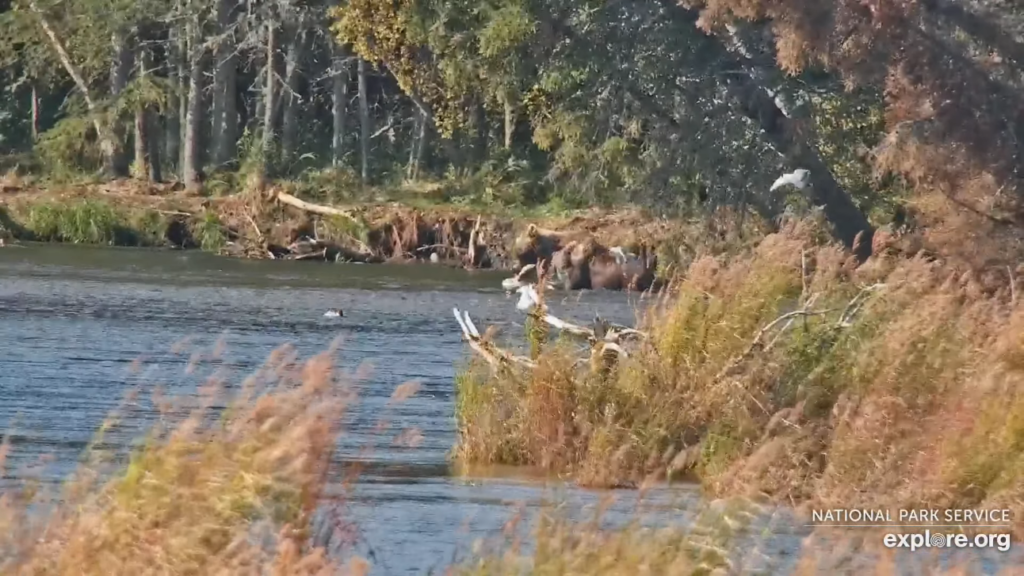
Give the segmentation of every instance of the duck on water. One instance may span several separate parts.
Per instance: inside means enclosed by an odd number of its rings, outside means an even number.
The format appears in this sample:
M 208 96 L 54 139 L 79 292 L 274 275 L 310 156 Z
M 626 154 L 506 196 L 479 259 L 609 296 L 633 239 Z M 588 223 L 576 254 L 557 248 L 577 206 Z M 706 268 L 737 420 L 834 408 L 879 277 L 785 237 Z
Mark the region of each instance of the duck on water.
M 330 309 L 323 314 L 324 317 L 333 318 L 344 317 L 344 311 L 339 308 L 335 309 Z

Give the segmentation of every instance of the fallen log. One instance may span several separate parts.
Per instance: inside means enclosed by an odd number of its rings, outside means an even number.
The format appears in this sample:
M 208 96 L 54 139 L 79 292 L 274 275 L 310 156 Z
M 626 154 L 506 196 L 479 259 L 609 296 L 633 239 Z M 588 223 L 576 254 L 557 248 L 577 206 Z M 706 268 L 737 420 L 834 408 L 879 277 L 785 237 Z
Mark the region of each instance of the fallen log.
M 302 254 L 294 254 L 286 258 L 290 260 L 299 260 L 318 259 L 327 260 L 327 247 L 325 247 L 319 251 L 306 253 Z
M 281 202 L 302 210 L 313 213 L 322 215 L 343 217 L 355 222 L 356 218 L 347 211 L 332 207 L 307 202 L 283 191 L 278 190 L 275 197 Z

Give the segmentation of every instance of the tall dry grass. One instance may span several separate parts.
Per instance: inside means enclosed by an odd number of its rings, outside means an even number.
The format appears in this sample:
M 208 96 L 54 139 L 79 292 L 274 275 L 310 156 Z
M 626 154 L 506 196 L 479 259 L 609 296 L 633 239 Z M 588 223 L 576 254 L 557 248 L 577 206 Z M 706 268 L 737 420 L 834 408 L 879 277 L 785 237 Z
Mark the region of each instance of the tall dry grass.
M 173 400 L 152 391 L 161 418 L 126 462 L 101 449 L 103 435 L 122 423 L 134 396 L 105 422 L 88 458 L 53 499 L 33 483 L 0 491 L 0 574 L 24 575 L 273 574 L 277 575 L 366 574 L 371 566 L 360 558 L 338 553 L 337 544 L 350 529 L 343 518 L 322 515 L 330 486 L 346 480 L 334 466 L 343 415 L 353 401 L 352 378 L 333 369 L 334 348 L 303 362 L 289 346 L 275 351 L 262 368 L 237 386 L 218 376 L 210 377 L 197 396 Z M 451 572 L 469 574 L 701 574 L 733 572 L 749 560 L 743 538 L 759 509 L 743 499 L 712 502 L 690 526 L 651 530 L 637 522 L 622 530 L 603 529 L 599 516 L 580 524 L 557 512 L 541 517 L 529 544 L 507 534 L 493 547 L 481 547 Z M 546 452 L 551 466 L 568 458 L 596 458 L 587 436 L 551 421 L 517 457 Z M 996 470 L 995 481 L 1012 486 L 1014 469 L 996 459 L 1012 452 L 1012 427 L 991 427 L 1000 421 L 986 412 L 986 425 L 975 432 L 998 439 L 986 452 L 971 452 L 971 479 Z M 564 419 L 576 408 L 562 392 L 582 383 L 566 372 L 551 390 L 538 386 L 522 409 L 537 412 L 547 407 Z M 816 573 L 829 563 L 833 547 L 807 546 L 801 552 L 801 573 Z M 556 361 L 566 348 L 550 348 L 536 377 L 549 380 L 565 368 Z M 571 398 L 580 405 L 600 404 L 601 385 Z M 401 402 L 417 391 L 413 382 L 396 388 L 391 402 Z M 607 439 L 624 426 L 615 412 L 608 412 Z M 11 447 L 5 442 L 0 443 L 0 469 Z M 560 438 L 561 447 L 543 447 L 543 438 Z M 641 392 L 623 388 L 613 402 Z M 1020 368 L 1019 340 L 1017 356 L 1006 357 Z M 677 367 L 699 374 L 680 360 Z M 961 437 L 969 449 L 974 436 Z M 462 394 L 460 402 L 480 402 Z M 891 573 L 884 560 L 878 571 Z M 744 348 L 738 344 L 718 352 Z
M 602 528 L 600 512 L 590 521 L 573 520 L 556 508 L 545 512 L 534 525 L 529 543 L 507 533 L 493 540 L 478 542 L 476 554 L 455 567 L 453 573 L 462 576 L 516 576 L 524 574 L 560 576 L 610 576 L 628 574 L 660 574 L 706 576 L 783 573 L 804 576 L 836 574 L 891 576 L 897 574 L 927 574 L 957 576 L 982 573 L 1009 575 L 1020 573 L 1011 559 L 986 567 L 977 551 L 944 555 L 940 551 L 923 549 L 908 553 L 885 548 L 881 532 L 815 532 L 805 537 L 784 553 L 770 544 L 766 534 L 754 532 L 756 515 L 765 512 L 747 500 L 735 499 L 728 501 L 715 501 L 704 507 L 689 526 L 644 527 L 638 521 L 617 529 Z
M 755 504 L 742 499 L 720 500 L 701 507 L 688 527 L 644 528 L 639 512 L 625 527 L 610 529 L 602 525 L 610 499 L 606 499 L 589 520 L 573 520 L 565 509 L 555 507 L 541 511 L 534 523 L 530 542 L 524 542 L 515 531 L 523 517 L 513 517 L 502 534 L 488 541 L 478 540 L 474 555 L 457 566 L 454 573 L 468 576 L 534 574 L 582 575 L 639 573 L 658 574 L 706 574 L 716 570 L 736 570 L 745 562 L 746 552 L 738 547 L 741 538 L 761 511 Z
M 575 367 L 569 347 L 555 343 L 545 347 L 536 370 L 509 370 L 495 376 L 473 364 L 457 379 L 459 435 L 454 455 L 465 461 L 540 465 L 593 485 L 640 484 L 649 479 L 695 474 L 712 494 L 744 494 L 847 508 L 856 506 L 1003 507 L 1015 510 L 1017 537 L 1024 531 L 1024 310 L 1004 269 L 967 273 L 939 260 L 882 256 L 858 267 L 845 251 L 827 243 L 817 222 L 792 222 L 742 255 L 698 258 L 642 321 L 649 342 L 606 374 Z
M 325 523 L 316 513 L 329 482 L 338 480 L 331 464 L 339 438 L 341 419 L 353 396 L 347 379 L 332 368 L 333 349 L 301 363 L 290 347 L 276 350 L 262 367 L 239 386 L 231 387 L 218 376 L 203 384 L 196 402 L 176 401 L 153 394 L 162 416 L 124 466 L 96 448 L 53 500 L 30 484 L 0 492 L 0 573 L 13 575 L 226 574 L 317 574 L 365 573 L 368 565 L 357 557 L 346 562 L 327 554 L 328 533 L 345 529 L 340 519 Z M 100 432 L 118 424 L 120 413 L 115 412 Z M 6 441 L 0 451 L 0 466 L 10 448 Z

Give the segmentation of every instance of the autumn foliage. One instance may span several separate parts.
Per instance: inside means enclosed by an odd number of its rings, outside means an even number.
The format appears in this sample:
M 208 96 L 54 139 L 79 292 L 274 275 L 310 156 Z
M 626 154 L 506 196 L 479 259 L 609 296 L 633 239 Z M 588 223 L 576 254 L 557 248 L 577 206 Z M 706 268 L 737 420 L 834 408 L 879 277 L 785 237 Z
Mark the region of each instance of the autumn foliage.
M 922 501 L 933 507 L 1003 506 L 1022 513 L 1019 439 L 1024 429 L 1022 342 L 1024 312 L 1012 270 L 965 274 L 940 261 L 881 253 L 860 266 L 845 250 L 822 243 L 816 224 L 796 221 L 741 255 L 698 257 L 670 291 L 648 307 L 641 327 L 650 334 L 648 342 L 607 373 L 592 373 L 573 364 L 574 346 L 552 342 L 537 358 L 537 368 L 490 375 L 471 369 L 459 380 L 459 457 L 467 461 L 529 464 L 572 475 L 582 483 L 611 486 L 696 475 L 711 494 L 767 497 L 790 503 L 809 502 L 826 507 L 910 507 Z
M 968 8 L 956 0 L 836 0 L 820 2 L 809 0 L 711 0 L 688 3 L 700 12 L 699 25 L 708 32 L 727 35 L 731 26 L 744 22 L 769 29 L 777 65 L 791 75 L 819 67 L 839 74 L 848 87 L 873 86 L 884 90 L 887 136 L 869 155 L 877 174 L 896 173 L 914 187 L 916 194 L 911 202 L 927 240 L 937 252 L 975 267 L 1016 264 L 1024 254 L 1020 230 L 1023 213 L 1021 179 L 1024 174 L 1024 106 L 1021 87 L 1024 46 L 1012 33 L 1020 18 L 1010 8 L 984 2 Z

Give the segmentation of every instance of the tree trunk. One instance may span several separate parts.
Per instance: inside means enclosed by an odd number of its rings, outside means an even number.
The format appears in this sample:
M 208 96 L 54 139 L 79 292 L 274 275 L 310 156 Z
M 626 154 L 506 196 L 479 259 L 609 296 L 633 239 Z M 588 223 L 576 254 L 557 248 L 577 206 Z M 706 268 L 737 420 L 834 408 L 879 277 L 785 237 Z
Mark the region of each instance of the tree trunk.
M 280 102 L 283 106 L 281 146 L 282 156 L 290 163 L 295 153 L 299 121 L 302 101 L 298 94 L 301 77 L 299 72 L 305 48 L 306 32 L 304 26 L 301 22 L 291 26 L 290 36 L 285 56 L 285 81 L 286 89 Z
M 231 163 L 236 159 L 238 131 L 238 113 L 236 105 L 237 79 L 237 61 L 234 28 L 237 22 L 237 0 L 217 0 L 217 20 L 218 30 L 222 37 L 215 48 L 214 57 L 213 117 L 212 119 L 214 148 L 213 153 L 214 162 L 219 168 Z
M 121 95 L 127 85 L 133 64 L 134 52 L 129 45 L 127 33 L 118 32 L 112 35 L 111 39 L 114 58 L 110 72 L 110 94 L 115 100 Z M 114 177 L 125 177 L 129 175 L 130 169 L 130 164 L 127 152 L 125 127 L 119 118 L 113 117 L 111 121 L 112 142 L 114 146 L 113 153 L 109 159 L 108 172 Z
M 250 104 L 246 96 L 249 90 L 238 90 L 236 81 L 236 90 L 234 95 L 235 103 L 235 109 L 237 113 L 236 134 L 236 154 L 237 152 L 237 140 L 244 131 L 251 128 L 250 123 L 253 117 L 250 114 L 249 108 Z
M 140 102 L 136 105 L 134 125 L 134 150 L 133 177 L 142 180 L 150 178 L 150 153 L 147 106 Z M 149 62 L 140 43 L 136 60 L 138 64 L 137 78 L 144 80 L 148 71 Z
M 147 152 L 149 160 L 148 164 L 149 172 L 149 180 L 156 183 L 162 182 L 163 178 L 159 140 L 151 135 L 157 132 L 158 124 L 158 117 L 151 109 L 146 116 L 146 131 L 151 136 L 146 139 L 147 143 Z
M 261 141 L 256 144 L 262 145 L 262 139 L 265 115 L 266 80 L 265 75 L 269 69 L 264 65 L 257 75 L 257 81 L 253 83 L 254 88 L 258 84 L 264 86 L 255 95 L 253 99 L 253 114 L 249 120 L 251 131 L 259 135 Z
M 147 179 L 151 182 L 158 182 L 162 180 L 158 140 L 155 136 L 156 132 L 157 119 L 151 105 L 140 103 L 137 107 L 135 117 L 134 157 L 135 177 L 139 179 Z M 152 51 L 140 46 L 136 59 L 138 63 L 138 77 L 142 79 L 146 78 L 152 66 Z
M 361 57 L 358 61 L 357 73 L 358 75 L 358 94 L 360 123 L 361 179 L 365 184 L 368 181 L 369 173 L 368 174 L 370 143 L 370 123 L 366 71 L 366 62 Z
M 463 156 L 460 152 L 455 139 L 456 138 L 442 137 L 440 143 L 440 144 L 444 151 L 444 154 L 450 164 L 458 168 L 463 168 Z
M 478 99 L 474 107 L 474 122 L 476 131 L 476 135 L 474 149 L 476 162 L 480 165 L 486 161 L 488 153 L 488 130 L 486 112 L 482 99 Z
M 187 103 L 185 65 L 186 55 L 185 36 L 180 25 L 171 25 L 169 32 L 169 41 L 170 78 L 173 88 L 169 93 L 165 117 L 165 158 L 176 170 L 181 177 L 182 159 L 182 135 L 183 125 L 182 120 L 185 116 Z M 182 4 L 181 0 L 177 1 L 177 11 L 181 12 Z
M 426 146 L 426 142 L 430 133 L 428 129 L 428 125 L 431 121 L 426 111 L 421 109 L 420 114 L 419 136 L 416 140 L 416 149 L 414 163 L 415 169 L 413 177 L 418 178 L 419 169 L 422 165 L 424 153 Z
M 347 57 L 344 48 L 336 44 L 332 44 L 333 57 L 332 70 L 332 110 L 333 122 L 332 145 L 332 164 L 335 168 L 342 166 L 344 153 L 344 135 L 346 120 L 346 109 L 348 94 L 348 64 L 343 60 Z
M 409 154 L 406 171 L 406 181 L 415 181 L 415 169 L 417 145 L 417 140 L 420 132 L 421 114 L 417 109 L 413 114 L 413 127 L 411 131 Z
M 260 169 L 262 173 L 260 177 L 265 177 L 267 173 L 267 165 L 274 136 L 275 78 L 274 66 L 275 40 L 276 33 L 274 20 L 270 19 L 267 23 L 267 39 L 265 73 L 265 86 L 262 100 L 263 110 L 263 121 Z
M 407 179 L 414 182 L 418 177 L 420 167 L 427 133 L 427 126 L 429 119 L 425 111 L 417 107 L 414 114 L 414 124 L 412 133 L 413 137 L 411 142 L 409 159 L 407 169 Z
M 265 155 L 269 152 L 271 143 L 273 143 L 273 111 L 274 107 L 273 94 L 274 75 L 273 70 L 273 52 L 276 48 L 274 45 L 274 38 L 275 34 L 273 22 L 269 22 L 266 26 L 266 66 L 265 70 L 266 78 L 266 84 L 263 89 L 263 154 Z
M 512 146 L 515 126 L 515 112 L 510 90 L 506 90 L 503 95 L 504 119 L 504 146 L 506 150 L 511 150 Z
M 187 26 L 189 65 L 188 102 L 185 117 L 185 135 L 183 145 L 183 162 L 182 173 L 183 181 L 187 189 L 195 191 L 201 184 L 202 145 L 200 141 L 203 122 L 202 94 L 204 69 L 206 55 L 200 34 L 198 16 L 190 16 Z
M 168 95 L 167 107 L 163 116 L 164 158 L 170 168 L 176 169 L 180 167 L 181 122 L 180 111 L 181 99 L 178 92 L 172 90 Z M 178 79 L 172 71 L 171 83 L 176 87 L 178 86 Z
M 39 118 L 40 114 L 39 103 L 39 98 L 37 88 L 33 83 L 31 90 L 31 133 L 33 142 L 38 141 L 39 131 Z

